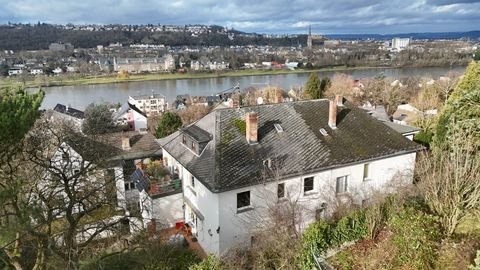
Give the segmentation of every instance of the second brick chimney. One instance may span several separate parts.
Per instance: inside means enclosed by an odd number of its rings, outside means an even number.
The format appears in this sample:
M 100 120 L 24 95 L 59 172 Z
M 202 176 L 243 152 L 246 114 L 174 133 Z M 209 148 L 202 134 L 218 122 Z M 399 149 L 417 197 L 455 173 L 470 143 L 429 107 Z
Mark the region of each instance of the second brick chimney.
M 246 123 L 246 138 L 249 144 L 254 144 L 258 142 L 258 114 L 255 112 L 248 112 L 250 113 L 246 113 L 245 119 Z
M 343 106 L 343 96 L 341 95 L 337 95 L 336 94 L 335 99 L 337 106 Z
M 336 125 L 337 107 L 337 101 L 335 100 L 330 100 L 329 103 L 329 117 L 328 124 L 332 129 L 336 129 Z
M 129 137 L 127 136 L 122 136 L 122 149 L 125 150 L 129 150 L 131 149 Z

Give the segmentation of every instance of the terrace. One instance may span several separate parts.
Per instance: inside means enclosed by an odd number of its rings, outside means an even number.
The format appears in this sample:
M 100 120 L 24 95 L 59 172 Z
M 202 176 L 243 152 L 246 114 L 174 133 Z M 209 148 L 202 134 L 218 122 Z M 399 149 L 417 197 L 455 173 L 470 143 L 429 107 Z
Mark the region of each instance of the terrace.
M 132 182 L 136 183 L 137 188 L 139 191 L 146 190 L 152 199 L 167 196 L 178 193 L 182 193 L 182 181 L 176 173 L 170 173 L 168 169 L 164 167 L 161 161 L 153 161 L 147 164 L 137 163 L 135 171 L 131 174 L 130 178 Z

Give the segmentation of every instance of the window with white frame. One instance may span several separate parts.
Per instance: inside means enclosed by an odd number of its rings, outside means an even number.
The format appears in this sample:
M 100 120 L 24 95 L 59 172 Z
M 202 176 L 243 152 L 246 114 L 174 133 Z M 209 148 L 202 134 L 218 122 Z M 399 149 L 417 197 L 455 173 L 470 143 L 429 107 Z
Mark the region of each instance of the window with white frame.
M 368 163 L 364 164 L 363 177 L 363 181 L 371 180 L 370 179 L 370 165 L 371 164 Z
M 133 182 L 125 182 L 125 190 L 130 190 L 135 189 L 135 183 Z
M 314 190 L 314 177 L 306 177 L 308 178 L 304 178 L 303 182 L 303 186 L 304 194 Z
M 344 175 L 346 176 L 337 177 L 336 182 L 336 194 L 340 194 L 348 192 L 348 175 Z

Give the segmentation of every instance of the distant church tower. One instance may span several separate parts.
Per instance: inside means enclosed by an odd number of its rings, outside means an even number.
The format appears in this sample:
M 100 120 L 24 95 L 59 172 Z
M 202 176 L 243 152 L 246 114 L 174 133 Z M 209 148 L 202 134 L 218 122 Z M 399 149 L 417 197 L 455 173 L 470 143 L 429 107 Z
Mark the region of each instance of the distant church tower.
M 309 32 L 307 40 L 307 45 L 308 49 L 312 49 L 312 39 L 311 28 L 311 24 L 309 27 Z

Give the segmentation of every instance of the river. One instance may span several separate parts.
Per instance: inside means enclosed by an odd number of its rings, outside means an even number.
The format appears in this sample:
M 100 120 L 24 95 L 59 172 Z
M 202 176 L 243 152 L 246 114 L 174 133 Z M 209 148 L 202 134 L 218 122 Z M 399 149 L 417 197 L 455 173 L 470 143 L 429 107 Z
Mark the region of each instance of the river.
M 285 89 L 304 85 L 310 73 L 292 73 L 290 74 L 253 76 L 186 79 L 133 82 L 89 85 L 66 86 L 50 87 L 45 88 L 46 95 L 42 105 L 42 109 L 51 109 L 58 103 L 65 104 L 77 109 L 83 110 L 89 103 L 96 102 L 123 103 L 127 101 L 129 95 L 151 94 L 153 92 L 166 96 L 168 101 L 171 102 L 175 99 L 177 95 L 186 94 L 193 95 L 213 95 L 230 88 L 235 85 L 239 84 L 240 88 L 243 89 L 251 86 L 259 88 L 268 85 L 281 87 Z M 428 77 L 437 78 L 450 72 L 463 73 L 466 67 L 430 67 L 428 68 L 371 69 L 355 70 L 347 70 L 342 72 L 350 75 L 355 79 L 359 79 L 377 76 L 383 74 L 387 77 L 397 78 L 416 77 Z M 337 71 L 324 71 L 318 73 L 320 77 L 327 76 L 332 77 Z

